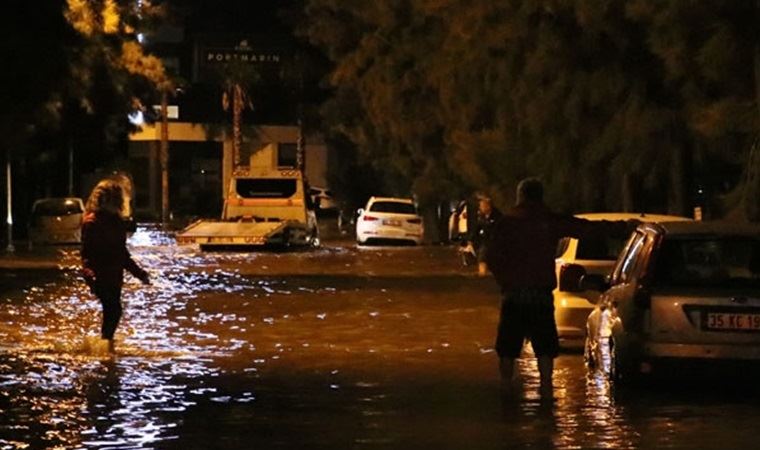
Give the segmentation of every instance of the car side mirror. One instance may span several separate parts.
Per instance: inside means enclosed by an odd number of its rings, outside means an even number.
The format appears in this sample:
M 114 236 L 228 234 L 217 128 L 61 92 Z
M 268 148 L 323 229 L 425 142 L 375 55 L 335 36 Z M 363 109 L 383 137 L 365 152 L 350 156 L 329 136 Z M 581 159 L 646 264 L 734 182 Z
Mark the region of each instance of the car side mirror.
M 596 274 L 586 274 L 580 278 L 579 287 L 580 285 L 581 290 L 588 291 L 594 291 L 601 292 L 605 291 L 609 288 L 609 284 L 606 277 L 602 275 Z
M 359 208 L 358 210 L 357 208 L 357 216 L 358 216 L 364 213 L 364 209 L 363 208 Z
M 587 274 L 583 266 L 576 264 L 564 264 L 560 267 L 558 285 L 559 291 L 570 292 L 579 292 L 583 291 L 580 284 L 581 279 Z

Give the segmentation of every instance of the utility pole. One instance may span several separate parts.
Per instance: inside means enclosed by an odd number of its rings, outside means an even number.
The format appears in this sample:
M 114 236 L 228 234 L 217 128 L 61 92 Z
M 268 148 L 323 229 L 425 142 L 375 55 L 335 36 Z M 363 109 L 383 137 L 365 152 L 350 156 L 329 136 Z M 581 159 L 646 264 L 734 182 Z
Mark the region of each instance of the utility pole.
M 74 155 L 73 144 L 69 139 L 68 148 L 68 196 L 73 198 L 74 194 L 74 170 L 73 166 L 74 162 Z
M 12 229 L 13 225 L 12 210 L 12 190 L 11 167 L 11 151 L 8 147 L 6 152 L 7 158 L 6 164 L 7 200 L 7 217 L 6 221 L 7 227 L 7 244 L 6 251 L 12 254 L 15 250 L 13 243 L 13 233 Z
M 297 121 L 298 130 L 297 145 L 297 165 L 304 179 L 306 175 L 306 165 L 305 142 L 303 130 L 303 122 L 304 108 L 303 104 L 304 96 L 304 86 L 303 61 L 299 54 L 295 59 L 297 74 L 296 74 L 298 82 L 297 83 Z
M 242 113 L 244 106 L 245 94 L 244 96 L 243 88 L 240 83 L 235 83 L 232 88 L 233 92 L 233 103 L 232 107 L 233 111 L 233 167 L 238 167 L 241 163 L 242 128 Z
M 760 138 L 756 138 L 749 151 L 748 159 L 745 178 L 745 185 L 742 194 L 741 204 L 746 218 L 751 222 L 756 222 L 760 221 L 760 209 L 758 206 L 758 199 L 760 196 Z
M 164 230 L 168 230 L 169 220 L 169 186 L 168 173 L 169 151 L 168 113 L 168 96 L 167 89 L 163 89 L 161 99 L 161 121 L 160 150 L 159 154 L 161 173 L 162 203 L 162 226 Z
M 305 177 L 306 169 L 305 146 L 303 131 L 303 125 L 300 116 L 297 121 L 298 130 L 297 145 L 297 164 L 298 168 Z

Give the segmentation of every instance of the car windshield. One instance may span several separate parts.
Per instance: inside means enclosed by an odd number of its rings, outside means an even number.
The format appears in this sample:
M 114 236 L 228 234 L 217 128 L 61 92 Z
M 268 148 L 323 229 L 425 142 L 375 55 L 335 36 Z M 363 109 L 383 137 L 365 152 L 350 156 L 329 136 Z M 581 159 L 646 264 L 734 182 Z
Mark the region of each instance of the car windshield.
M 576 259 L 581 260 L 602 260 L 615 261 L 625 243 L 625 239 L 598 237 L 583 238 L 578 241 Z
M 295 194 L 297 190 L 297 179 L 278 179 L 256 178 L 242 178 L 236 180 L 236 190 L 239 195 L 244 198 L 289 198 Z
M 78 201 L 61 199 L 51 199 L 42 201 L 35 204 L 33 213 L 38 216 L 63 216 L 73 214 L 83 213 L 81 205 Z
M 711 237 L 703 238 L 670 239 L 663 243 L 657 262 L 655 279 L 658 286 L 669 287 L 686 287 L 745 288 L 760 289 L 760 238 L 750 237 Z
M 410 214 L 416 214 L 416 210 L 413 204 L 401 202 L 389 201 L 377 201 L 372 204 L 369 211 L 376 212 L 387 213 Z

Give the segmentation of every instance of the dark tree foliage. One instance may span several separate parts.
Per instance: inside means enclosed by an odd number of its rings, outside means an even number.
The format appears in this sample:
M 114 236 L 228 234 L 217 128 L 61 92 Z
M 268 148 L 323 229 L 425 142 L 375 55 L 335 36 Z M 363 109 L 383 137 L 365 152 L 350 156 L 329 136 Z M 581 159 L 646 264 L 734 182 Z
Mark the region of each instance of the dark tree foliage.
M 0 73 L 3 106 L 0 121 L 5 146 L 13 151 L 13 158 L 22 161 L 19 167 L 41 176 L 29 177 L 29 190 L 44 190 L 31 195 L 63 195 L 69 148 L 76 151 L 79 169 L 86 171 L 97 165 L 106 166 L 123 148 L 130 127 L 127 114 L 156 98 L 155 92 L 169 85 L 160 61 L 144 53 L 136 38 L 138 27 L 160 12 L 146 0 L 138 12 L 136 2 L 125 0 L 56 0 L 33 2 L 12 0 L 7 6 L 1 20 L 4 36 L 0 49 L 5 68 Z
M 0 130 L 4 138 L 4 147 L 17 147 L 23 142 L 24 138 L 35 131 L 38 127 L 53 123 L 58 117 L 55 105 L 50 105 L 51 92 L 62 89 L 63 81 L 68 73 L 68 63 L 65 50 L 67 46 L 76 42 L 76 34 L 69 26 L 63 15 L 64 1 L 50 0 L 42 3 L 14 0 L 3 6 L 6 12 L 0 16 L 0 26 L 3 30 L 3 38 L 0 44 L 0 56 L 3 62 L 3 69 L 0 74 Z
M 719 194 L 729 194 L 716 199 L 721 203 L 714 205 L 733 216 L 760 220 L 760 159 L 757 141 L 760 136 L 760 25 L 760 2 L 749 0 L 703 2 L 683 0 L 664 2 L 638 0 L 628 6 L 628 15 L 646 28 L 648 47 L 663 65 L 663 83 L 674 98 L 679 121 L 687 132 L 685 147 L 689 149 L 696 178 L 709 189 Z M 733 171 L 742 174 L 741 178 L 724 177 L 720 174 Z M 754 143 L 756 149 L 754 155 L 749 152 Z
M 306 34 L 335 64 L 328 80 L 335 94 L 324 106 L 323 115 L 331 132 L 346 138 L 399 190 L 410 189 L 420 197 L 431 201 L 473 190 L 489 191 L 501 205 L 511 203 L 515 183 L 526 174 L 544 178 L 550 203 L 565 210 L 629 209 L 688 213 L 695 185 L 736 185 L 734 166 L 747 160 L 749 147 L 758 134 L 758 88 L 759 72 L 758 5 L 754 0 L 699 2 L 694 0 L 613 2 L 597 0 L 561 1 L 415 0 L 363 1 L 309 0 L 305 9 L 309 19 Z M 718 174 L 710 171 L 717 159 L 725 170 Z

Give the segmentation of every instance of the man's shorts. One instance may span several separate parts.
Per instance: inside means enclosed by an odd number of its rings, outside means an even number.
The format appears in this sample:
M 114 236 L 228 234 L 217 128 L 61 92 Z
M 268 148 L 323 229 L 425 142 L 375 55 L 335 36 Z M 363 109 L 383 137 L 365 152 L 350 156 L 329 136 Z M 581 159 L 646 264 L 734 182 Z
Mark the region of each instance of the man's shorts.
M 559 349 L 559 341 L 554 316 L 554 308 L 552 291 L 547 289 L 516 289 L 506 293 L 503 298 L 495 348 L 497 353 L 501 357 L 517 358 L 520 354 L 525 338 L 530 340 L 536 356 L 544 356 L 557 357 Z

